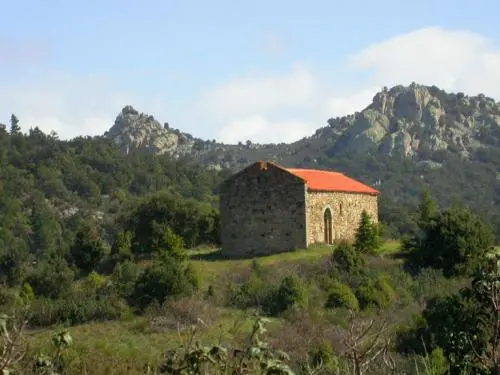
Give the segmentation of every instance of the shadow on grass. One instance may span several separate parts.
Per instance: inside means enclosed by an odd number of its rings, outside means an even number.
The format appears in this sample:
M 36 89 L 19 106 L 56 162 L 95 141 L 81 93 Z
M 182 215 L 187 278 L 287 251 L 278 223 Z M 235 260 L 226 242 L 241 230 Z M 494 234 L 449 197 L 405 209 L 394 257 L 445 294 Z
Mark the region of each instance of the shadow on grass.
M 238 254 L 233 254 L 223 253 L 221 249 L 217 249 L 206 253 L 196 253 L 189 256 L 189 260 L 211 261 L 236 260 L 249 260 L 258 258 L 262 258 L 277 255 L 282 255 L 296 252 L 305 251 L 301 249 L 299 250 L 290 250 L 278 251 L 270 253 L 260 253 Z

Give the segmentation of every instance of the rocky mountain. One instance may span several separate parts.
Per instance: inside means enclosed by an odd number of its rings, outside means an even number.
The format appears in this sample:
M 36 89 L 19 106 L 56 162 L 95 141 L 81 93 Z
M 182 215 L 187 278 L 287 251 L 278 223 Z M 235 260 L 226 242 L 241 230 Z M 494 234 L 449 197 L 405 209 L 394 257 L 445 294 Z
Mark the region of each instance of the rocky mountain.
M 380 215 L 395 233 L 404 233 L 411 220 L 408 215 L 418 203 L 422 188 L 427 187 L 442 206 L 446 206 L 458 200 L 483 216 L 496 227 L 500 237 L 500 103 L 483 95 L 469 96 L 462 93 L 448 93 L 436 87 L 412 84 L 383 89 L 374 96 L 371 104 L 361 111 L 347 116 L 327 119 L 327 124 L 312 135 L 288 144 L 255 144 L 250 142 L 230 145 L 199 139 L 160 123 L 151 116 L 140 113 L 128 105 L 117 117 L 114 125 L 104 136 L 119 145 L 123 152 L 129 153 L 133 150 L 142 150 L 197 162 L 211 169 L 224 170 L 224 175 L 242 168 L 252 162 L 261 159 L 273 160 L 290 167 L 321 168 L 343 172 L 380 190 Z
M 104 136 L 115 141 L 125 153 L 131 150 L 141 150 L 180 157 L 185 156 L 195 159 L 212 168 L 239 168 L 257 159 L 272 159 L 289 165 L 314 164 L 320 156 L 334 157 L 369 154 L 387 156 L 398 159 L 409 159 L 421 162 L 428 162 L 434 159 L 432 155 L 441 152 L 449 152 L 471 161 L 479 150 L 500 144 L 500 103 L 483 95 L 469 96 L 462 93 L 448 93 L 434 86 L 424 86 L 413 83 L 409 86 L 397 86 L 390 89 L 384 88 L 374 96 L 372 103 L 360 112 L 351 115 L 329 119 L 326 126 L 319 129 L 313 135 L 289 144 L 255 144 L 251 143 L 230 145 L 199 139 L 175 129 L 171 129 L 167 124 L 161 125 L 154 117 L 139 112 L 130 106 L 125 107 L 117 117 L 114 125 Z

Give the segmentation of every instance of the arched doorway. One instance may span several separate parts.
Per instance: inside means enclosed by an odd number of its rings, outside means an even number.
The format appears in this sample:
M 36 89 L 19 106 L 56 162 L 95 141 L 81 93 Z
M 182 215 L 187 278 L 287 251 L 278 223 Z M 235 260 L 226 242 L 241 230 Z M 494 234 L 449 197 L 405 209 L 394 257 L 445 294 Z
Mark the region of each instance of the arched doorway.
M 332 244 L 333 243 L 332 238 L 332 214 L 330 208 L 327 208 L 324 213 L 324 242 L 328 244 Z

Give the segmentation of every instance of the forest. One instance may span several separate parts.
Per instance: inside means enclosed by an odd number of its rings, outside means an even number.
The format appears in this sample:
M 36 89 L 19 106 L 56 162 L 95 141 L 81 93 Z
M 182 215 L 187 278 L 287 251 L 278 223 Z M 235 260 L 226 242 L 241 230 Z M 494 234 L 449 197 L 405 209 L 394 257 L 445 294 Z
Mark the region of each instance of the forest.
M 4 374 L 426 374 L 498 374 L 500 370 L 500 265 L 495 245 L 498 231 L 480 212 L 473 211 L 474 204 L 456 197 L 444 201 L 408 175 L 402 163 L 398 178 L 413 186 L 414 199 L 404 204 L 382 189 L 380 226 L 363 214 L 354 244 L 342 243 L 247 260 L 225 260 L 218 253 L 220 227 L 217 188 L 233 172 L 206 169 L 192 160 L 139 152 L 124 154 L 111 141 L 98 137 L 81 137 L 64 141 L 35 127 L 23 132 L 16 116 L 12 115 L 9 126 L 0 126 L 0 337 L 0 368 Z M 323 162 L 349 169 L 349 162 L 332 158 Z

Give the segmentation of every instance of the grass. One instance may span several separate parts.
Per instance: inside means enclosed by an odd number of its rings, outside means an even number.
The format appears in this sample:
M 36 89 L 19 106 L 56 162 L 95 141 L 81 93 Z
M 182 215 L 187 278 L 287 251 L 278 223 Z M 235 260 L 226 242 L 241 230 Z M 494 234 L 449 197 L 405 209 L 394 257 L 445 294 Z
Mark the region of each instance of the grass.
M 167 350 L 178 346 L 185 337 L 174 329 L 153 330 L 150 325 L 151 319 L 144 316 L 125 321 L 97 322 L 74 326 L 69 329 L 75 343 L 69 351 L 70 373 L 81 374 L 113 374 L 117 375 L 128 374 L 144 374 L 144 367 L 147 363 L 157 365 Z M 199 249 L 191 253 L 190 260 L 201 276 L 203 290 L 210 284 L 223 286 L 225 275 L 238 275 L 249 269 L 254 261 L 258 261 L 260 265 L 276 270 L 280 267 L 288 269 L 287 264 L 294 265 L 301 263 L 313 264 L 331 256 L 333 250 L 332 246 L 314 246 L 304 249 L 248 259 L 220 259 L 219 249 Z M 252 322 L 251 313 L 227 308 L 217 308 L 217 313 L 209 327 L 200 333 L 201 342 L 237 342 L 249 333 Z M 29 340 L 32 353 L 38 352 L 51 353 L 51 335 L 63 327 L 61 327 L 30 332 Z M 393 254 L 399 249 L 399 241 L 386 241 L 380 251 L 380 255 Z M 271 324 L 278 328 L 280 320 L 276 318 Z M 387 257 L 376 258 L 383 262 L 391 262 Z M 92 364 L 92 369 L 83 367 Z
M 302 262 L 316 262 L 331 255 L 333 250 L 333 246 L 318 245 L 314 245 L 306 249 L 301 249 L 269 255 L 243 259 L 224 259 L 220 253 L 220 249 L 216 248 L 192 250 L 190 260 L 201 276 L 202 285 L 206 286 L 214 283 L 219 276 L 227 272 L 236 273 L 234 272 L 243 271 L 249 268 L 253 262 L 257 261 L 261 266 L 270 266 L 278 264 Z M 388 240 L 383 243 L 378 255 L 392 255 L 399 252 L 400 242 L 396 240 Z
M 108 374 L 120 375 L 125 374 L 135 375 L 144 374 L 144 366 L 148 364 L 154 366 L 158 365 L 162 360 L 166 351 L 176 347 L 185 342 L 189 331 L 179 331 L 171 329 L 153 329 L 150 325 L 151 318 L 145 317 L 138 317 L 131 321 L 118 321 L 89 323 L 69 328 L 74 343 L 67 352 L 69 368 L 68 373 L 101 375 Z M 229 309 L 222 309 L 215 323 L 204 330 L 200 331 L 197 337 L 203 342 L 215 343 L 219 342 L 223 344 L 240 340 L 250 332 L 253 321 L 251 316 L 242 312 Z M 51 343 L 51 336 L 63 328 L 54 328 L 30 333 L 29 337 L 30 349 L 30 354 L 41 353 L 50 354 L 52 350 Z M 92 363 L 92 368 L 87 367 Z

